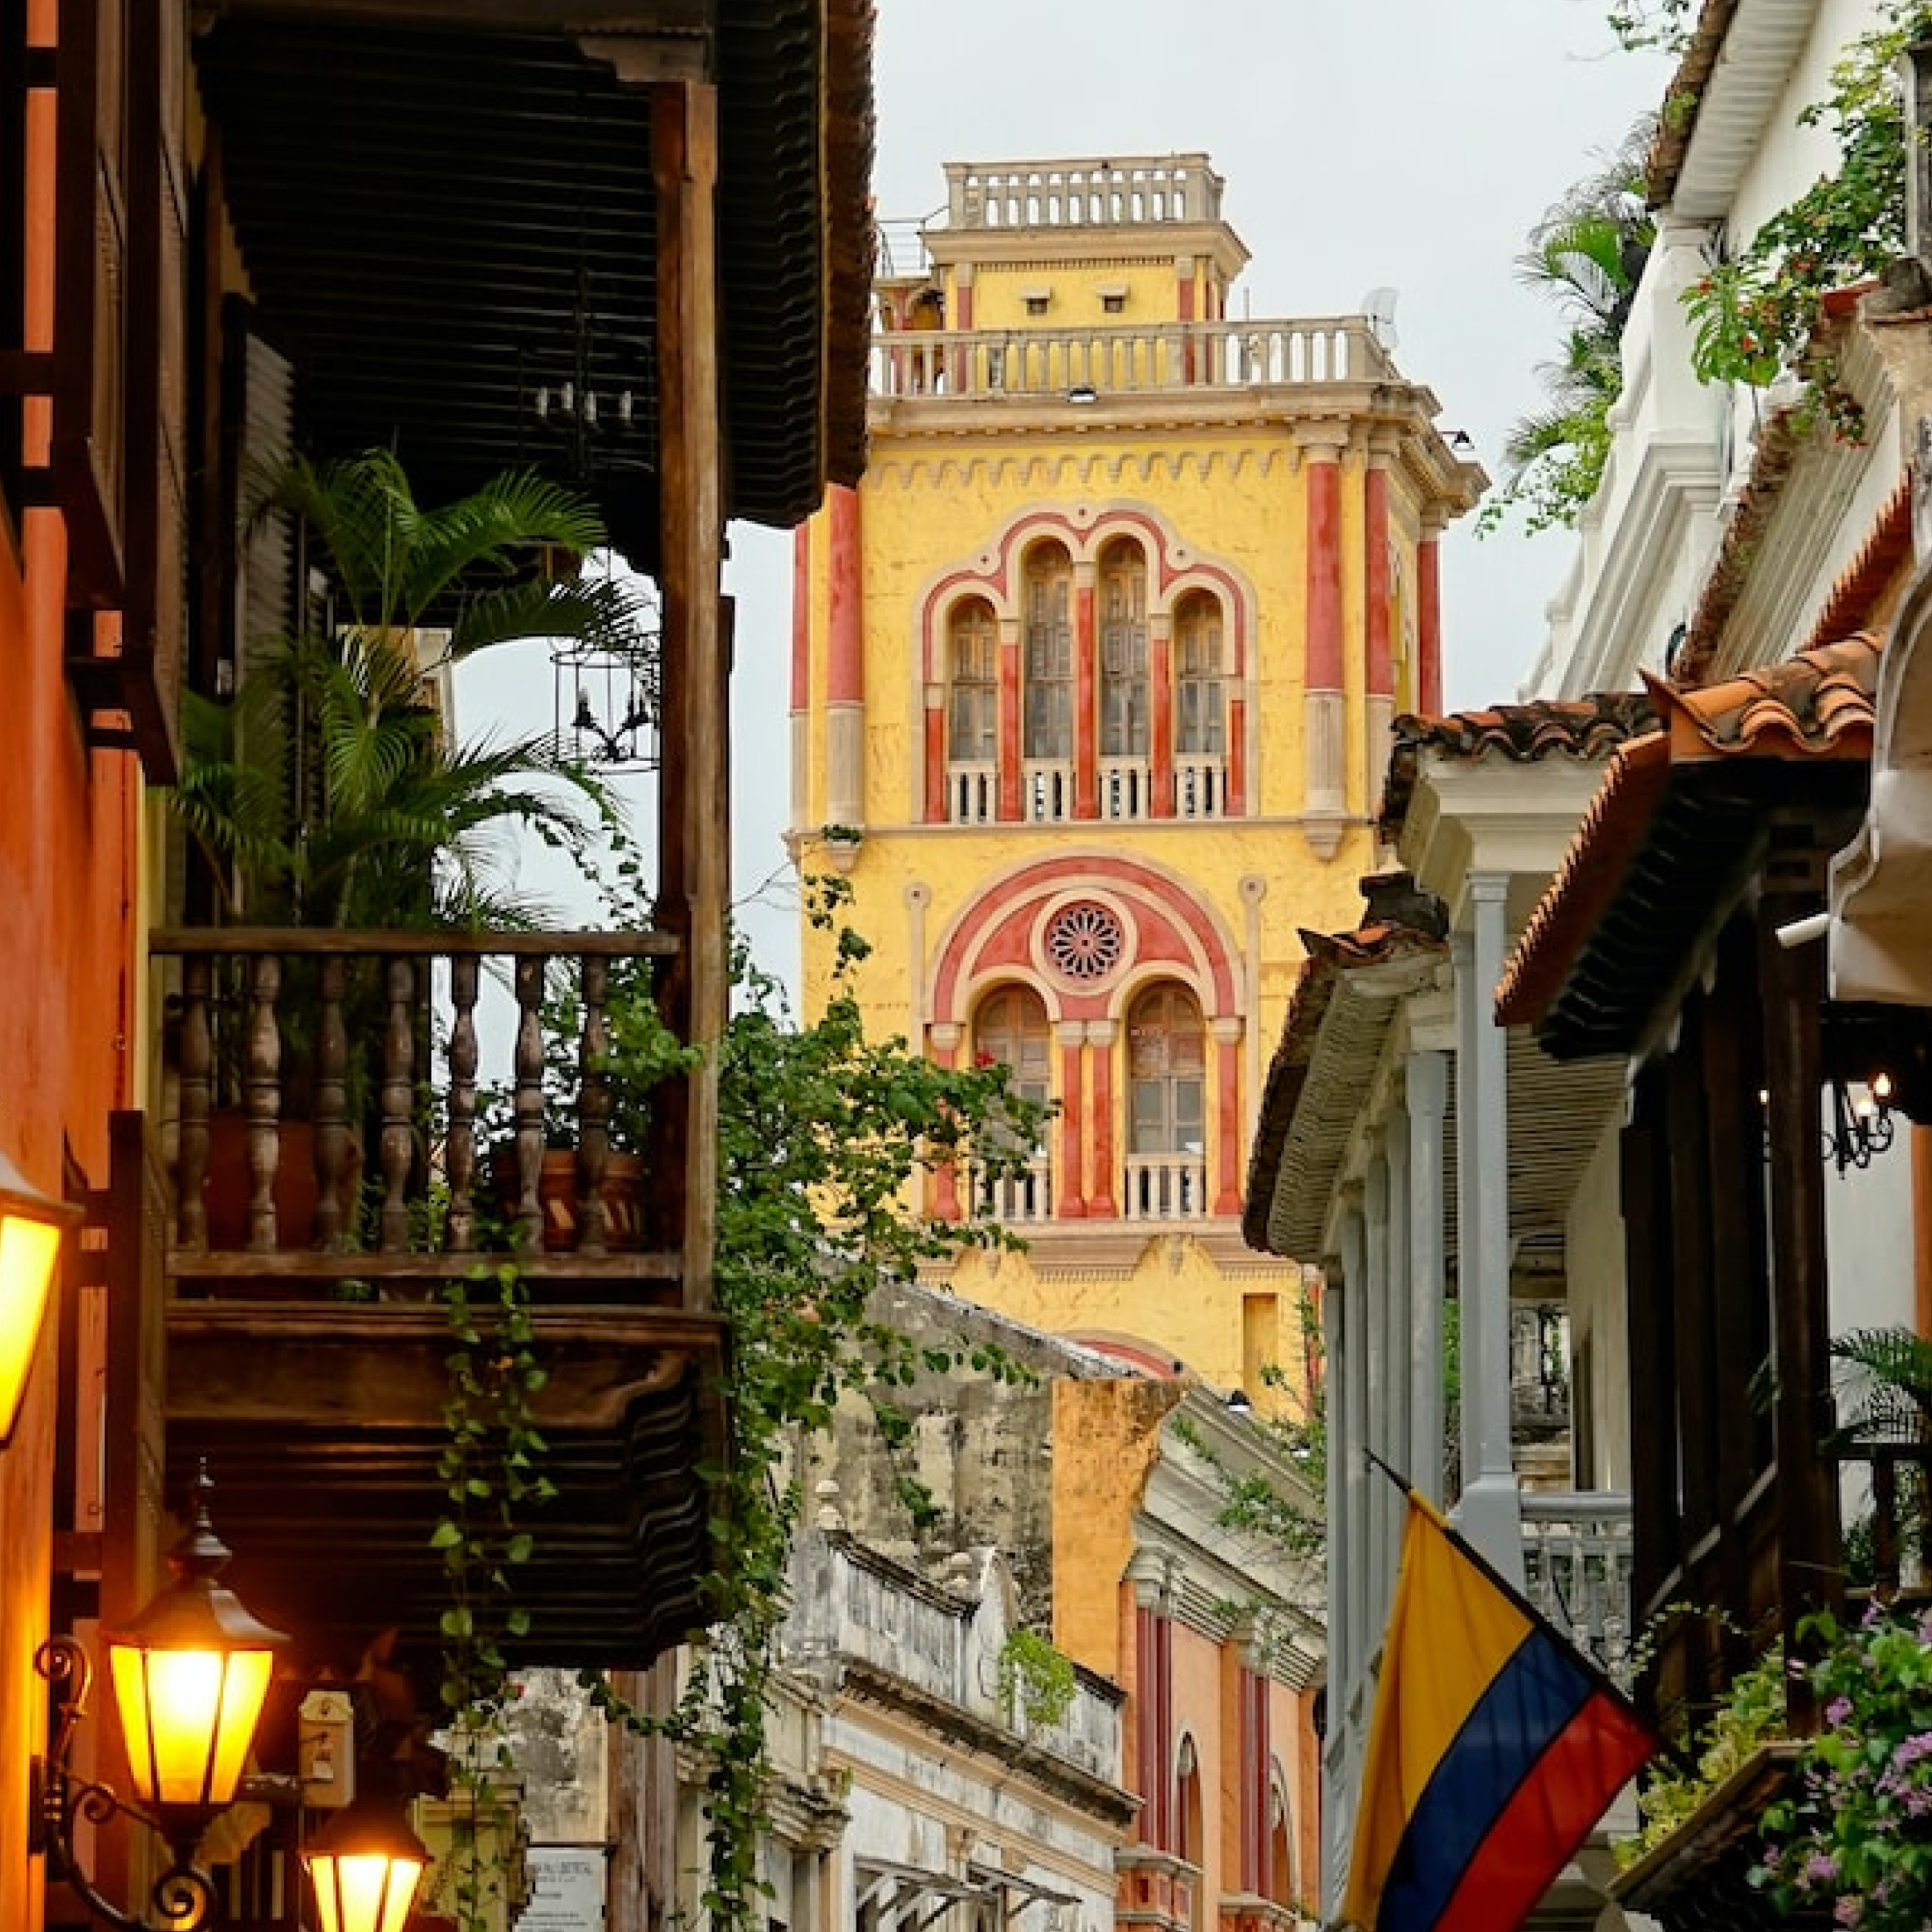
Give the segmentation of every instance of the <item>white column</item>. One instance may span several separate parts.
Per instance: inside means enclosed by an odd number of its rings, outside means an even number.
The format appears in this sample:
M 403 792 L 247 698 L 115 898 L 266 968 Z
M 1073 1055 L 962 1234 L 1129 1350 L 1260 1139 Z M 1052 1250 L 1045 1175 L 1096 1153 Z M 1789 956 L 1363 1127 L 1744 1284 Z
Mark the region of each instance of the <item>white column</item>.
M 1382 1453 L 1392 1466 L 1411 1480 L 1410 1420 L 1413 1409 L 1412 1335 L 1415 1315 L 1411 1264 L 1412 1190 L 1410 1132 L 1405 1105 L 1399 1103 L 1393 1111 L 1387 1128 L 1389 1316 L 1387 1335 L 1389 1415 Z M 1387 1538 L 1392 1594 L 1405 1511 L 1403 1499 L 1393 1482 L 1384 1479 L 1389 1499 Z
M 1392 1321 L 1390 1269 L 1390 1177 L 1385 1152 L 1379 1147 L 1370 1157 L 1364 1191 L 1364 1296 L 1368 1321 L 1364 1444 L 1386 1464 L 1399 1429 L 1391 1371 L 1397 1340 Z M 1368 1618 L 1372 1631 L 1385 1624 L 1393 1584 L 1393 1561 L 1395 1487 L 1384 1470 L 1369 1464 L 1366 1479 Z
M 1408 1476 L 1420 1494 L 1439 1507 L 1443 1500 L 1443 1454 L 1444 1423 L 1443 1306 L 1444 1292 L 1444 1146 L 1448 1057 L 1443 1051 L 1417 1051 L 1407 1056 L 1406 1111 L 1408 1140 L 1410 1351 Z
M 1348 1581 L 1356 1547 L 1348 1511 L 1347 1476 L 1351 1415 L 1343 1367 L 1355 1341 L 1347 1323 L 1345 1292 L 1340 1281 L 1331 1277 L 1325 1284 L 1321 1304 L 1324 1355 L 1328 1369 L 1326 1396 L 1328 1443 L 1326 1487 L 1329 1731 L 1332 1740 L 1345 1726 L 1352 1677 L 1359 1663 L 1350 1639 L 1347 1610 Z
M 1509 1424 L 1509 1249 L 1508 1183 L 1507 1035 L 1494 1019 L 1494 996 L 1501 974 L 1507 934 L 1507 874 L 1475 873 L 1469 879 L 1474 931 L 1466 954 L 1458 946 L 1458 993 L 1461 1058 L 1458 1094 L 1459 1204 L 1473 1210 L 1473 1225 L 1463 1219 L 1459 1234 L 1459 1270 L 1463 1487 L 1456 1519 L 1465 1538 L 1506 1577 L 1520 1584 L 1523 1577 L 1520 1502 L 1512 1460 Z
M 1364 1216 L 1357 1188 L 1345 1207 L 1342 1229 L 1339 1296 L 1342 1303 L 1342 1351 L 1331 1366 L 1339 1368 L 1345 1400 L 1341 1436 L 1331 1442 L 1331 1458 L 1339 1460 L 1342 1470 L 1342 1519 L 1348 1527 L 1349 1543 L 1343 1570 L 1343 1624 L 1347 1635 L 1350 1677 L 1342 1689 L 1350 1701 L 1346 1722 L 1365 1718 L 1365 1702 L 1358 1714 L 1355 1707 L 1380 1632 L 1373 1626 L 1370 1592 L 1371 1538 L 1367 1501 L 1370 1471 L 1364 1451 L 1367 1443 L 1370 1346 L 1366 1284 Z

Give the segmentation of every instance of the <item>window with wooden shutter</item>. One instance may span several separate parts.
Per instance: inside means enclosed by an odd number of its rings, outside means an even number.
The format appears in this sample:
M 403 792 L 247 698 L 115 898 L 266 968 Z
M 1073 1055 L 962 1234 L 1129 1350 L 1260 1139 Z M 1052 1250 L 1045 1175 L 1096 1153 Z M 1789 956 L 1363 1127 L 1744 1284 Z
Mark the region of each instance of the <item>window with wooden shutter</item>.
M 126 46 L 130 82 L 127 97 L 128 284 L 125 303 L 127 426 L 123 509 L 127 584 L 119 674 L 120 699 L 149 779 L 170 784 L 177 771 L 180 691 L 186 639 L 189 492 L 187 336 L 189 200 L 185 134 L 187 73 L 183 10 L 175 5 L 135 4 L 129 14 Z
M 125 0 L 67 0 L 61 9 L 59 31 L 54 441 L 52 451 L 54 493 L 68 529 L 69 604 L 100 609 L 118 608 L 125 590 L 123 511 L 127 411 L 125 309 L 128 274 Z

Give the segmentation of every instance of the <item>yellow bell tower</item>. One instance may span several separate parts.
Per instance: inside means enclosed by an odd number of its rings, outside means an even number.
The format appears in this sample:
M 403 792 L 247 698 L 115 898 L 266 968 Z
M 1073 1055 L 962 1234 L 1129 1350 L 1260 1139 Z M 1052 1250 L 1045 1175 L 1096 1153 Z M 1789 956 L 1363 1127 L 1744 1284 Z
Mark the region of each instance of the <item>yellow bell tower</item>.
M 1436 428 L 1436 399 L 1399 373 L 1375 318 L 1234 319 L 1229 293 L 1248 253 L 1221 213 L 1223 184 L 1202 154 L 949 165 L 945 216 L 924 228 L 920 268 L 877 281 L 868 472 L 798 534 L 794 559 L 791 843 L 804 869 L 848 871 L 871 955 L 860 987 L 875 1033 L 901 1032 L 940 1062 L 998 1059 L 1059 1110 L 1028 1175 L 999 1186 L 999 1214 L 1029 1240 L 1026 1254 L 962 1263 L 954 1287 L 1019 1321 L 1254 1397 L 1268 1364 L 1299 1379 L 1301 1275 L 1244 1247 L 1237 1220 L 1261 1080 L 1301 957 L 1298 930 L 1338 930 L 1357 918 L 1393 714 L 1441 706 L 1436 539 L 1486 481 Z M 824 941 L 805 932 L 806 1006 L 824 997 Z M 970 1174 L 941 1178 L 927 1207 L 956 1213 Z

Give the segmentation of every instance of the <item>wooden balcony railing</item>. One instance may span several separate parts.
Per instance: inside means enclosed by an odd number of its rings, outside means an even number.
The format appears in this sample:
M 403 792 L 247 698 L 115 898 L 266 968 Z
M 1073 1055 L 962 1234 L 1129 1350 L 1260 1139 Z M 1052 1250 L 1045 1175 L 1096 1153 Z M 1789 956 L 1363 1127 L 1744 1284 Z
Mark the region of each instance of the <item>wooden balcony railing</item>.
M 682 1169 L 637 1146 L 640 1122 L 607 1070 L 609 995 L 613 971 L 639 972 L 677 952 L 675 938 L 660 933 L 481 933 L 227 929 L 159 932 L 149 945 L 163 974 L 173 1022 L 170 1270 L 178 1279 L 445 1277 L 491 1251 L 517 1253 L 526 1270 L 637 1286 L 654 1278 L 677 1290 L 683 1222 Z M 561 1162 L 567 1206 L 551 1198 L 556 1140 L 573 1150 Z

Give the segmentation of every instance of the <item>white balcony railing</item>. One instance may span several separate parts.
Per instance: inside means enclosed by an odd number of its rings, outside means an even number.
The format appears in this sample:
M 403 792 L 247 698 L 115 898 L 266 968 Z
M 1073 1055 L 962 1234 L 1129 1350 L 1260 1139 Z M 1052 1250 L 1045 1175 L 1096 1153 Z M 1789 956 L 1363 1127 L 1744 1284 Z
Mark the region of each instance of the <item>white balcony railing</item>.
M 1341 382 L 1399 380 L 1393 361 L 1364 316 L 1277 321 L 1248 320 L 992 331 L 908 330 L 876 334 L 872 344 L 869 387 L 875 396 L 900 399 L 1053 395 L 1087 405 L 1113 395 L 1168 392 L 1303 387 Z
M 974 1196 L 981 1213 L 1007 1226 L 1042 1223 L 1051 1219 L 1053 1212 L 1051 1164 L 1046 1155 L 1038 1155 L 1019 1172 L 995 1175 L 978 1173 L 973 1179 Z
M 1022 767 L 1023 813 L 1032 822 L 1056 823 L 1072 821 L 1075 814 L 1075 768 L 1070 761 L 1025 760 Z
M 954 762 L 948 765 L 947 775 L 950 823 L 980 825 L 993 823 L 997 814 L 997 770 L 992 763 Z
M 1150 776 L 1146 759 L 1134 757 L 1111 757 L 1099 760 L 1099 814 L 1102 819 L 1116 821 L 1140 821 L 1150 816 Z
M 1205 1158 L 1200 1154 L 1174 1154 L 1130 1156 L 1126 1161 L 1125 1218 L 1131 1221 L 1190 1221 L 1206 1219 L 1207 1196 Z
M 1176 757 L 1175 768 L 1176 815 L 1183 820 L 1219 818 L 1226 814 L 1226 776 L 1223 760 L 1219 756 Z
M 1559 1493 L 1527 1490 L 1522 1495 L 1526 1593 L 1545 1616 L 1627 1689 L 1632 1667 L 1632 1503 L 1628 1495 L 1608 1492 Z
M 1219 221 L 1223 183 L 1202 153 L 1176 155 L 947 164 L 947 225 L 948 228 L 1137 226 L 1153 223 L 1201 224 Z

